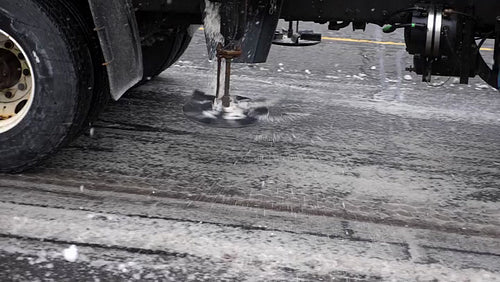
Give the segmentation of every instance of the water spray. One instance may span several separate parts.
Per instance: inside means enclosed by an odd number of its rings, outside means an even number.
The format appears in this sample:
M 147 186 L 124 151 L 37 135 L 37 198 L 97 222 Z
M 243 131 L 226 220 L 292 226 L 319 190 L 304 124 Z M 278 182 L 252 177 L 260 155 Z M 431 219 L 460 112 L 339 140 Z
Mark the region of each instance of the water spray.
M 232 0 L 217 2 L 207 0 L 205 14 L 205 34 L 207 41 L 210 57 L 217 59 L 216 87 L 214 96 L 206 94 L 200 91 L 195 91 L 192 97 L 184 107 L 184 112 L 187 117 L 192 120 L 203 124 L 216 127 L 231 128 L 242 127 L 254 124 L 259 121 L 261 117 L 268 115 L 268 109 L 264 107 L 253 107 L 249 98 L 238 96 L 234 96 L 230 95 L 232 61 L 242 56 L 242 46 L 247 24 L 249 8 L 248 0 Z M 221 81 L 223 68 L 224 70 L 224 84 L 223 95 L 221 95 Z

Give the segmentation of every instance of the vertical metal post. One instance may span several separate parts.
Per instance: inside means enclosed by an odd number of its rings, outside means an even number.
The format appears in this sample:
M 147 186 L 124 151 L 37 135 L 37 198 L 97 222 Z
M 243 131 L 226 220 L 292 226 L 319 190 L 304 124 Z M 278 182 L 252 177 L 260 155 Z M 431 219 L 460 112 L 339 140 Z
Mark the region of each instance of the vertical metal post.
M 217 78 L 216 87 L 216 91 L 215 95 L 216 99 L 218 99 L 220 94 L 220 82 L 221 76 L 222 58 L 218 56 L 217 57 Z
M 474 36 L 473 32 L 474 28 L 474 21 L 467 19 L 465 25 L 463 33 L 463 41 L 460 66 L 460 84 L 468 84 L 469 80 L 470 72 L 472 65 L 472 58 L 471 54 L 473 54 Z
M 232 59 L 228 58 L 225 59 L 226 64 L 225 77 L 225 82 L 224 95 L 222 98 L 222 103 L 223 107 L 227 107 L 226 108 L 231 106 L 230 87 L 231 66 L 231 63 Z
M 462 48 L 460 56 L 460 84 L 468 84 L 471 71 L 476 64 L 477 58 L 474 56 L 475 52 L 479 52 L 479 50 L 476 50 L 476 44 L 474 38 L 474 33 L 476 22 L 470 18 L 466 18 L 464 24 L 462 34 Z M 474 4 L 474 0 L 469 0 L 469 6 L 463 11 L 469 14 L 473 14 L 474 9 L 473 8 Z
M 294 33 L 293 27 L 293 23 L 291 20 L 289 23 L 289 28 L 287 34 L 288 37 L 291 38 L 292 38 L 292 37 Z

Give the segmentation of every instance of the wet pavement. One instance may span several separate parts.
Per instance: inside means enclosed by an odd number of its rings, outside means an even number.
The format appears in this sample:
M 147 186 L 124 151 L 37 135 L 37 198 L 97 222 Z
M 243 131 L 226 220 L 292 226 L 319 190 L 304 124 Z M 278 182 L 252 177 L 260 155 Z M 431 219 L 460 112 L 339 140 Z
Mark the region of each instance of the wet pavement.
M 213 78 L 213 67 L 207 61 L 202 31 L 197 33 L 190 48 L 176 65 L 145 85 L 132 90 L 121 100 L 111 105 L 95 125 L 93 136 L 82 136 L 37 169 L 20 175 L 2 175 L 0 183 L 0 274 L 3 280 L 148 280 L 237 280 L 360 281 L 389 280 L 500 281 L 500 93 L 475 78 L 469 85 L 458 85 L 456 79 L 436 78 L 432 84 L 420 83 L 420 78 L 403 70 L 411 64 L 411 59 L 405 52 L 401 34 L 383 35 L 379 29 L 369 26 L 367 32 L 325 32 L 326 39 L 321 45 L 305 48 L 273 47 L 268 63 L 260 65 L 238 65 L 234 70 L 233 93 L 252 98 L 270 109 L 269 117 L 256 126 L 239 129 L 220 129 L 205 127 L 187 120 L 182 113 L 183 106 L 195 89 L 209 91 Z M 73 244 L 80 250 L 76 262 L 66 261 L 61 252 Z M 338 38 L 364 39 L 369 41 L 345 41 Z M 375 41 L 396 42 L 381 45 Z

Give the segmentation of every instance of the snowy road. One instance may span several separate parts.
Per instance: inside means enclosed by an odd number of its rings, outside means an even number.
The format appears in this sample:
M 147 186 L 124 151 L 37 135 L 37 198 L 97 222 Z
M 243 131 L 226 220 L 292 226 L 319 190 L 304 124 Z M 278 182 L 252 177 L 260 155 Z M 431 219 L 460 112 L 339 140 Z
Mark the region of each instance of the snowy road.
M 271 109 L 270 118 L 257 126 L 243 129 L 212 129 L 190 122 L 182 115 L 182 106 L 195 89 L 207 90 L 212 79 L 202 33 L 196 35 L 190 48 L 180 62 L 151 82 L 129 92 L 125 98 L 110 106 L 95 126 L 94 137 L 82 136 L 36 170 L 20 175 L 2 175 L 0 182 L 0 272 L 1 280 L 113 280 L 284 280 L 329 281 L 334 279 L 363 281 L 386 280 L 498 281 L 500 275 L 500 94 L 475 78 L 469 86 L 457 85 L 455 80 L 437 79 L 434 86 L 421 83 L 420 78 L 403 70 L 412 62 L 400 44 L 380 44 L 374 41 L 402 42 L 401 35 L 383 36 L 373 26 L 366 32 L 324 32 L 330 39 L 318 46 L 301 49 L 274 46 L 268 64 L 254 66 L 240 65 L 234 71 L 234 93 L 264 101 Z M 79 251 L 75 262 L 69 262 L 62 251 L 74 244 Z M 337 37 L 367 39 L 375 42 L 340 41 Z

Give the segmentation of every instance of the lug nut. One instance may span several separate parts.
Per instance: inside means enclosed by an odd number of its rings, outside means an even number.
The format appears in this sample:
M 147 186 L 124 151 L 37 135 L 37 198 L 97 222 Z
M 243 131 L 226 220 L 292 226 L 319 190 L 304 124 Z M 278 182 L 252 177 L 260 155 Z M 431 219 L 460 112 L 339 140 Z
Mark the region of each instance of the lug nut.
M 14 96 L 12 92 L 9 91 L 4 94 L 6 98 L 10 99 L 14 97 L 12 96 Z
M 4 47 L 8 49 L 12 49 L 14 47 L 14 43 L 10 41 L 8 41 L 4 43 Z
M 21 52 L 20 54 L 19 52 L 18 57 L 20 60 L 25 60 L 25 58 L 23 54 Z
M 31 74 L 29 69 L 25 69 L 24 68 L 23 73 L 25 76 L 30 76 L 30 74 Z
M 20 83 L 18 84 L 18 88 L 20 91 L 24 91 L 26 89 L 26 85 L 22 83 Z

